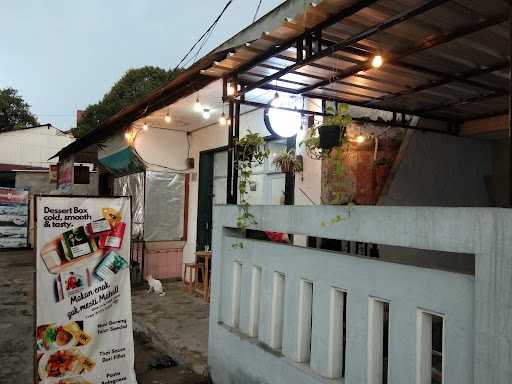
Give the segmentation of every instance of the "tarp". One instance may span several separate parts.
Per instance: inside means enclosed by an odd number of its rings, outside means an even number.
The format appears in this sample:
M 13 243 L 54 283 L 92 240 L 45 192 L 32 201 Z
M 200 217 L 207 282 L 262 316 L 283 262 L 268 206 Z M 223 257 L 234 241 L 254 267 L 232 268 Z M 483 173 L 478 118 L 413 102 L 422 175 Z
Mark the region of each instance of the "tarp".
M 132 238 L 137 239 L 143 239 L 144 231 L 144 192 L 145 176 L 144 172 L 140 172 L 116 178 L 114 181 L 114 196 L 132 196 Z
M 167 241 L 182 240 L 184 231 L 185 187 L 185 175 L 178 173 L 170 172 L 146 171 L 116 178 L 114 182 L 114 195 L 119 196 L 132 196 L 133 237 L 147 241 Z
M 146 174 L 145 220 L 144 225 L 144 241 L 164 241 L 179 240 L 183 239 L 185 190 L 185 175 L 176 173 L 147 171 Z

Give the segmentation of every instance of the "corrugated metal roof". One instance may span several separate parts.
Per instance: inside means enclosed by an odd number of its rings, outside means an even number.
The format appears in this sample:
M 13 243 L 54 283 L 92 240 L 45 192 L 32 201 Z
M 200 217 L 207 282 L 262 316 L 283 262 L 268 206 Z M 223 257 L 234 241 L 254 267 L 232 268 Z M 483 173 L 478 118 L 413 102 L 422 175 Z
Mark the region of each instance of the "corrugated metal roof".
M 389 28 L 357 41 L 279 77 L 266 85 L 270 88 L 304 94 L 311 96 L 329 97 L 377 108 L 396 110 L 453 120 L 466 120 L 507 110 L 510 36 L 508 20 L 509 6 L 505 0 L 487 0 L 483 2 L 474 0 L 441 1 L 395 0 L 380 0 L 375 2 L 365 1 L 368 5 L 357 12 L 322 29 L 322 49 L 344 41 L 415 7 L 434 2 L 435 6 Z M 364 1 L 323 0 L 317 5 L 306 5 L 303 13 L 292 20 L 284 19 L 279 27 L 262 34 L 260 38 L 233 51 L 225 58 L 202 72 L 211 76 L 223 77 L 238 71 L 239 82 L 251 85 L 297 62 L 294 40 L 307 30 L 312 29 L 346 9 Z M 367 65 L 376 52 L 380 52 L 386 61 L 381 68 L 376 69 Z M 252 60 L 256 65 L 244 68 Z M 337 81 L 329 81 L 336 74 Z M 266 57 L 271 51 L 276 51 L 270 57 Z

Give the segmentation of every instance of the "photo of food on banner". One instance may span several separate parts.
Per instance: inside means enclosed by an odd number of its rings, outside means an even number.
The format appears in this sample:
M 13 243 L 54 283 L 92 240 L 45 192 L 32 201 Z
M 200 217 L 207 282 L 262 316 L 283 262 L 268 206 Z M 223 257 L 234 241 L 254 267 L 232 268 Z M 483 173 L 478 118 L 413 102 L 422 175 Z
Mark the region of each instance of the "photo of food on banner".
M 84 331 L 83 321 L 72 321 L 64 325 L 48 324 L 37 326 L 36 333 L 37 366 L 39 381 L 53 378 L 62 380 L 55 382 L 58 384 L 86 384 L 90 382 L 81 379 L 72 377 L 94 370 L 96 363 L 91 358 L 83 355 L 78 348 L 87 345 L 91 342 L 92 337 Z
M 122 246 L 126 227 L 126 223 L 122 221 L 122 217 L 119 212 L 111 208 L 102 208 L 101 213 L 102 217 L 85 225 L 73 228 L 64 232 L 59 236 L 46 244 L 41 251 L 41 256 L 49 272 L 55 275 L 53 282 L 53 292 L 55 301 L 59 302 L 83 289 L 91 286 L 95 281 L 102 281 L 111 278 L 121 270 L 128 267 L 128 262 L 117 252 Z M 91 268 L 88 262 L 94 259 L 99 260 L 95 266 Z

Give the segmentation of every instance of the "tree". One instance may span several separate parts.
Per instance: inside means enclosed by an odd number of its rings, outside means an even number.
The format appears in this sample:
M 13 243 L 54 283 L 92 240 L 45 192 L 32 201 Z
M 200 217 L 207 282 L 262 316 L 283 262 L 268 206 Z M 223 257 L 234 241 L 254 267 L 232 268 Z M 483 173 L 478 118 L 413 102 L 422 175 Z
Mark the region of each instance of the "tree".
M 37 125 L 39 124 L 36 117 L 30 112 L 30 106 L 26 103 L 22 97 L 18 95 L 18 91 L 13 88 L 7 88 L 3 89 L 0 89 L 0 132 L 5 132 Z
M 102 100 L 95 104 L 89 105 L 86 109 L 82 119 L 77 123 L 77 128 L 73 129 L 73 133 L 75 137 L 80 137 L 97 128 L 111 117 L 123 109 L 139 101 L 146 95 L 173 79 L 179 71 L 167 70 L 158 67 L 146 66 L 141 68 L 128 70 L 113 86 L 109 92 L 103 96 Z

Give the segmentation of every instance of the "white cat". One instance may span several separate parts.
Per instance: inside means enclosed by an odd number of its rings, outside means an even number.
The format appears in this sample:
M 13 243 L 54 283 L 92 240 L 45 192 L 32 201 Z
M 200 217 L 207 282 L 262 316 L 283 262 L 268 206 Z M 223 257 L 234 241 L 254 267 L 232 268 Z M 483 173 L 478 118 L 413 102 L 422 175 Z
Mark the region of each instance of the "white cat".
M 149 288 L 147 292 L 148 294 L 152 291 L 156 293 L 160 296 L 164 296 L 166 294 L 163 290 L 163 289 L 161 281 L 153 278 L 152 275 L 147 275 L 145 280 L 148 282 Z

